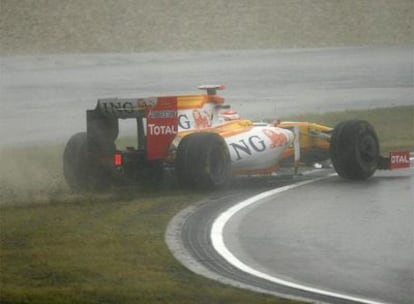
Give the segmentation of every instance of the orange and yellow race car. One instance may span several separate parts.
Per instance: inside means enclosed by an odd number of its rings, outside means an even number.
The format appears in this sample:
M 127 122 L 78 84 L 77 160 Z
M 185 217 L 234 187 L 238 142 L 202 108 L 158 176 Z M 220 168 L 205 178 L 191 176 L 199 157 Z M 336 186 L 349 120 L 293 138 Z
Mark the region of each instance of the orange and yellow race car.
M 227 185 L 234 175 L 246 175 L 269 174 L 275 172 L 282 166 L 296 167 L 303 163 L 307 164 L 326 161 L 330 159 L 337 173 L 344 178 L 358 180 L 369 178 L 378 169 L 390 169 L 394 167 L 406 167 L 410 165 L 408 152 L 399 152 L 387 158 L 380 156 L 378 139 L 375 130 L 367 121 L 353 120 L 341 122 L 334 128 L 314 123 L 302 122 L 281 122 L 265 123 L 242 119 L 217 93 L 224 86 L 218 85 L 205 85 L 198 88 L 205 91 L 205 94 L 135 98 L 115 98 L 99 99 L 95 109 L 87 111 L 87 131 L 72 136 L 66 146 L 63 157 L 64 176 L 70 187 L 76 191 L 95 190 L 104 189 L 113 185 L 134 184 L 151 181 L 158 184 L 167 169 L 175 172 L 178 182 L 185 186 L 201 188 L 213 188 Z M 119 131 L 119 119 L 134 119 L 136 123 L 136 145 L 120 150 L 115 144 Z

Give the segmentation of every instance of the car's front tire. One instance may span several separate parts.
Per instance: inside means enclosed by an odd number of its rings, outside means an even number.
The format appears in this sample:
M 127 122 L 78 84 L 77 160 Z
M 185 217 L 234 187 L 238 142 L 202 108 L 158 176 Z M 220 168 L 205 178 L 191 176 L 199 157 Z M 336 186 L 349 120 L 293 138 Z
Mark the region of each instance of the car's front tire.
M 334 129 L 330 141 L 330 156 L 334 167 L 337 173 L 342 177 L 353 180 L 363 180 L 368 178 L 374 174 L 378 167 L 380 156 L 379 144 L 377 135 L 371 124 L 363 120 L 350 120 L 339 123 Z

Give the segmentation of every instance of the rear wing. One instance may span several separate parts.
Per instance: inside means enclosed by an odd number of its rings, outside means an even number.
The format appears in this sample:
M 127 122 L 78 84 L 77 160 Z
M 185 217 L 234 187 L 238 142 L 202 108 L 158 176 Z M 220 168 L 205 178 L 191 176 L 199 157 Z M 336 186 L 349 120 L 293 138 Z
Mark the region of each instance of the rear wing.
M 119 129 L 118 119 L 122 119 L 133 118 L 137 119 L 138 125 L 139 141 L 145 141 L 145 146 L 147 150 L 147 156 L 148 160 L 164 159 L 167 157 L 170 144 L 177 134 L 178 128 L 177 99 L 176 95 L 171 97 L 154 97 L 142 99 L 123 99 L 117 98 L 99 99 L 95 110 L 87 110 L 87 124 L 88 148 L 90 152 L 100 152 L 105 151 L 106 147 L 112 147 L 118 135 Z M 144 137 L 144 127 L 147 135 L 146 140 Z M 146 118 L 146 127 L 143 122 L 144 118 Z
M 191 106 L 195 106 L 198 102 L 211 102 L 219 104 L 223 103 L 224 99 L 216 95 L 218 90 L 225 90 L 225 85 L 202 85 L 197 88 L 203 90 L 205 90 L 207 94 L 206 98 L 202 95 L 192 95 L 170 96 L 161 97 L 135 98 L 109 98 L 99 99 L 96 107 L 94 111 L 98 111 L 107 117 L 114 118 L 122 118 L 120 119 L 143 117 L 147 116 L 152 111 L 159 111 L 159 107 L 168 111 L 168 107 L 167 104 L 171 106 L 176 113 L 179 104 L 183 103 L 182 107 L 186 107 L 185 103 L 190 102 Z M 164 112 L 163 114 L 158 113 L 157 115 L 164 115 L 171 116 L 171 113 Z M 170 105 L 175 102 L 174 106 Z M 194 101 L 198 101 L 195 104 Z
M 157 105 L 159 98 L 155 97 L 151 97 L 149 98 L 136 99 L 124 98 L 112 98 L 98 99 L 97 105 L 94 111 L 98 111 L 103 115 L 107 117 L 114 118 L 119 118 L 123 119 L 130 118 L 145 117 L 149 110 Z
M 118 119 L 124 119 L 135 118 L 138 122 L 138 141 L 146 143 L 139 148 L 147 150 L 147 157 L 149 160 L 164 159 L 168 156 L 168 151 L 171 143 L 178 133 L 180 114 L 181 113 L 181 119 L 187 118 L 190 120 L 185 127 L 189 130 L 196 124 L 195 118 L 186 116 L 184 112 L 194 110 L 198 113 L 197 109 L 205 109 L 204 105 L 210 105 L 214 108 L 219 109 L 223 108 L 224 99 L 216 94 L 218 90 L 224 90 L 224 85 L 203 85 L 198 89 L 205 90 L 207 94 L 193 95 L 184 95 L 142 98 L 110 98 L 98 99 L 95 110 L 87 110 L 87 126 L 88 142 L 97 142 L 100 144 L 94 146 L 112 146 L 118 135 L 119 130 Z M 212 115 L 204 115 L 202 118 L 209 120 L 207 125 L 211 125 Z M 142 123 L 146 118 L 146 124 Z

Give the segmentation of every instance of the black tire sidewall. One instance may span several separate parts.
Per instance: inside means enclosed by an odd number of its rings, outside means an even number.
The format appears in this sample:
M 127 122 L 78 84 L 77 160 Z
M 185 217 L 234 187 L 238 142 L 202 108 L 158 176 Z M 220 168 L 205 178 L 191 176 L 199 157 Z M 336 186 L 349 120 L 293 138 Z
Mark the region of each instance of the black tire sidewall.
M 330 150 L 330 154 L 332 162 L 337 173 L 342 177 L 355 180 L 360 180 L 368 178 L 373 175 L 377 168 L 379 159 L 379 147 L 378 138 L 374 129 L 367 121 L 361 120 L 351 120 L 339 123 L 335 128 L 331 137 Z M 366 151 L 363 151 L 363 142 L 369 142 L 371 157 L 366 157 Z
M 220 135 L 213 133 L 200 132 L 187 135 L 181 141 L 177 150 L 176 167 L 177 176 L 179 183 L 185 186 L 208 189 L 222 187 L 228 184 L 231 176 L 231 161 L 227 146 L 224 140 Z
M 66 180 L 70 188 L 76 191 L 80 191 L 87 190 L 88 178 L 88 166 L 87 143 L 87 136 L 86 132 L 82 132 L 76 134 L 71 137 L 66 145 L 63 156 L 63 173 Z
M 107 147 L 99 147 L 101 151 L 104 151 L 104 156 L 97 154 L 91 155 L 88 151 L 88 138 L 86 132 L 81 132 L 72 136 L 69 140 L 65 148 L 63 155 L 63 170 L 64 176 L 70 188 L 75 192 L 94 191 L 103 191 L 108 189 L 111 185 L 114 179 L 114 175 L 110 156 L 115 149 L 113 144 Z

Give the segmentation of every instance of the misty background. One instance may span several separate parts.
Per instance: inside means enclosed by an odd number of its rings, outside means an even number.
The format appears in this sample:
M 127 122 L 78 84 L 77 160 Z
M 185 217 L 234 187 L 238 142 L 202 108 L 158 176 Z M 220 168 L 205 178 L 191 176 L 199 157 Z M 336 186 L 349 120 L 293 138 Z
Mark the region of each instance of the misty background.
M 5 55 L 50 53 L 153 52 L 199 50 L 328 47 L 395 44 L 414 43 L 413 27 L 414 5 L 413 0 L 258 0 L 212 0 L 206 1 L 192 0 L 74 0 L 0 0 L 0 54 Z

